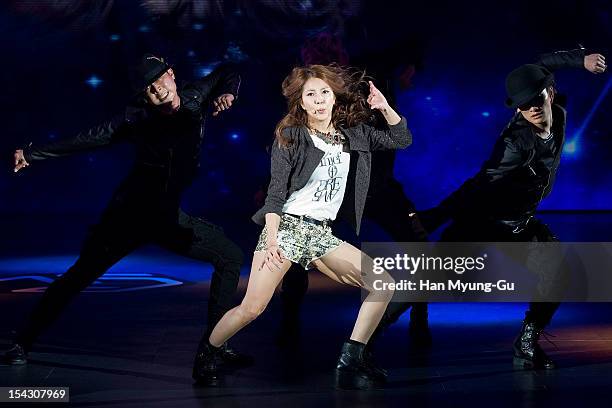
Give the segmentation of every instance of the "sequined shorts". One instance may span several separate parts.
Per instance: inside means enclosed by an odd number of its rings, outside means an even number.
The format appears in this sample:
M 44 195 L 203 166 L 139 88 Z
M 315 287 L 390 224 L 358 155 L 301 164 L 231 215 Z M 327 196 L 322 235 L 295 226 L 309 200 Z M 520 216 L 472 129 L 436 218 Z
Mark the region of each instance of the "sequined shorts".
M 330 227 L 326 225 L 317 225 L 293 216 L 283 214 L 281 219 L 277 236 L 277 241 L 280 249 L 285 257 L 295 263 L 298 263 L 306 269 L 313 269 L 312 261 L 322 257 L 338 247 L 344 242 L 333 235 Z M 267 232 L 265 227 L 264 227 L 257 244 L 255 251 L 262 251 L 266 249 Z

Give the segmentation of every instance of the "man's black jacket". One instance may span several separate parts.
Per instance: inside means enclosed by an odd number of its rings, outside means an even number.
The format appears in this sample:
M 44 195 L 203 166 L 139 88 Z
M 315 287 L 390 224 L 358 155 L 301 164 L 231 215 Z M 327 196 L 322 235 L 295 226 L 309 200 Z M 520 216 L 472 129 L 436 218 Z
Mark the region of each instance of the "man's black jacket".
M 535 135 L 530 124 L 524 119 L 520 113 L 516 113 L 499 137 L 489 158 L 475 176 L 468 180 L 456 191 L 440 203 L 437 209 L 437 220 L 431 224 L 441 225 L 449 218 L 457 220 L 480 220 L 484 219 L 521 222 L 533 215 L 542 199 L 550 193 L 556 176 L 565 137 L 566 113 L 561 106 L 554 104 L 552 131 L 554 139 L 547 145 Z M 538 63 L 551 71 L 566 67 L 583 68 L 584 50 L 579 49 L 570 51 L 561 51 L 541 56 Z
M 237 96 L 240 84 L 240 76 L 230 66 L 224 66 L 217 69 L 203 79 L 179 85 L 178 91 L 181 101 L 180 110 L 170 115 L 162 114 L 145 104 L 137 104 L 128 106 L 125 112 L 109 121 L 78 134 L 73 138 L 42 146 L 30 146 L 24 150 L 25 159 L 29 162 L 64 156 L 93 149 L 123 141 L 135 143 L 137 155 L 133 168 L 115 192 L 104 215 L 109 216 L 118 216 L 122 219 L 147 217 L 152 224 L 176 224 L 181 193 L 192 183 L 198 172 L 206 111 L 213 98 L 226 93 Z

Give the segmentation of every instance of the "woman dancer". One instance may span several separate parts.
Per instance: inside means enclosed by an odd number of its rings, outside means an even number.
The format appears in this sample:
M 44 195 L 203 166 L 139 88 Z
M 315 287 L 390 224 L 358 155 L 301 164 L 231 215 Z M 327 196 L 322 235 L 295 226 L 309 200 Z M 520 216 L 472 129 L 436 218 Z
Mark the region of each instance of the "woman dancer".
M 386 272 L 376 276 L 364 264 L 362 272 L 362 260 L 369 260 L 360 250 L 334 236 L 329 225 L 337 216 L 342 205 L 342 212 L 358 233 L 369 183 L 371 150 L 406 148 L 411 142 L 411 135 L 404 119 L 391 108 L 380 91 L 369 81 L 369 97 L 359 90 L 360 85 L 366 85 L 362 73 L 354 72 L 335 66 L 312 65 L 293 69 L 282 85 L 283 94 L 287 100 L 288 112 L 277 126 L 271 160 L 271 180 L 264 206 L 254 215 L 253 220 L 264 226 L 255 251 L 246 294 L 241 304 L 226 313 L 212 331 L 208 344 L 201 345 L 199 356 L 207 370 L 193 375 L 203 378 L 217 377 L 216 358 L 217 348 L 262 313 L 292 262 L 299 263 L 307 269 L 315 268 L 336 281 L 365 289 L 368 294 L 361 306 L 352 334 L 342 347 L 336 370 L 336 384 L 339 388 L 366 389 L 381 385 L 384 381 L 384 371 L 375 367 L 363 354 L 364 347 L 378 324 L 392 296 L 392 291 L 374 291 L 372 286 L 375 279 L 392 284 L 393 278 Z M 377 109 L 384 117 L 388 125 L 386 129 L 377 129 L 365 123 L 372 114 Z

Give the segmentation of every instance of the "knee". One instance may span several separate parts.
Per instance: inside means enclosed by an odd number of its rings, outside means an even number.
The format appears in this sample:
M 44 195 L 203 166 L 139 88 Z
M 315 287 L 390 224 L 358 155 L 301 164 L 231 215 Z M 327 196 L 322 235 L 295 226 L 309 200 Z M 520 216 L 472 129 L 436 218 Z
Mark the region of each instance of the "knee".
M 259 303 L 243 303 L 238 307 L 237 312 L 239 315 L 241 320 L 248 323 L 254 321 L 258 316 L 262 314 L 265 309 L 267 305 Z
M 395 292 L 395 281 L 389 273 L 385 272 L 384 273 L 376 276 L 375 280 L 373 285 L 368 287 L 369 292 L 375 294 L 378 301 L 389 303 L 393 297 Z

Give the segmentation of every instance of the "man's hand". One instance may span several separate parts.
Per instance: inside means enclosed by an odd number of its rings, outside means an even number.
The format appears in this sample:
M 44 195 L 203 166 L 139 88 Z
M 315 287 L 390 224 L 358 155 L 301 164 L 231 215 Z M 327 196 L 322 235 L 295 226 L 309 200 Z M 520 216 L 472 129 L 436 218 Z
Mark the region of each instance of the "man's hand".
M 371 109 L 376 109 L 381 111 L 385 111 L 389 106 L 387 101 L 385 97 L 374 85 L 370 80 L 369 83 L 370 88 L 369 91 L 369 95 L 367 99 L 368 104 L 369 104 Z
M 232 105 L 232 104 L 235 99 L 234 95 L 227 93 L 229 94 L 224 94 L 216 98 L 213 102 L 214 107 L 215 109 L 212 115 L 217 116 L 221 111 L 229 109 Z
M 597 74 L 605 72 L 607 68 L 605 62 L 605 57 L 600 54 L 591 54 L 584 57 L 584 66 L 589 72 Z
M 14 156 L 14 171 L 15 173 L 19 171 L 23 168 L 29 166 L 29 164 L 26 160 L 24 155 L 23 150 L 20 149 L 15 151 Z

